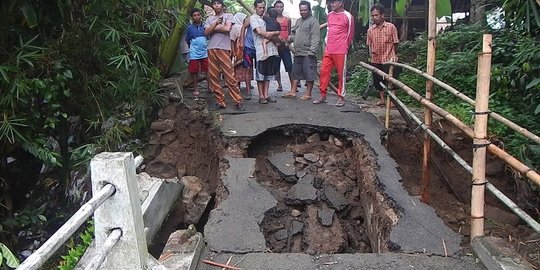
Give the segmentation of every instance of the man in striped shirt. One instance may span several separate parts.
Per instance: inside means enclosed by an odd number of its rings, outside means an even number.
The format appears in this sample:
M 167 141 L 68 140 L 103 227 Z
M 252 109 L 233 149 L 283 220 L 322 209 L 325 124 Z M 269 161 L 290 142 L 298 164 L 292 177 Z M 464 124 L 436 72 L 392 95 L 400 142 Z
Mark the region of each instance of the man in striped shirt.
M 343 0 L 330 0 L 330 6 L 332 10 L 327 17 L 327 27 L 326 48 L 323 56 L 320 74 L 320 86 L 321 96 L 313 102 L 315 104 L 326 103 L 327 88 L 329 84 L 331 72 L 335 66 L 338 76 L 338 99 L 336 106 L 340 107 L 344 105 L 344 99 L 346 92 L 345 86 L 346 66 L 346 60 L 349 47 L 353 40 L 354 34 L 354 21 L 352 15 L 344 9 Z
M 367 34 L 367 44 L 370 50 L 371 56 L 371 64 L 375 67 L 387 73 L 389 72 L 388 66 L 383 66 L 383 63 L 390 61 L 397 61 L 397 46 L 399 41 L 396 27 L 391 23 L 385 21 L 384 17 L 385 7 L 379 4 L 373 5 L 370 10 L 373 23 L 369 28 Z M 374 86 L 379 92 L 380 101 L 376 105 L 384 105 L 384 94 L 383 89 L 380 83 L 384 81 L 382 77 L 374 73 L 373 74 L 373 78 Z

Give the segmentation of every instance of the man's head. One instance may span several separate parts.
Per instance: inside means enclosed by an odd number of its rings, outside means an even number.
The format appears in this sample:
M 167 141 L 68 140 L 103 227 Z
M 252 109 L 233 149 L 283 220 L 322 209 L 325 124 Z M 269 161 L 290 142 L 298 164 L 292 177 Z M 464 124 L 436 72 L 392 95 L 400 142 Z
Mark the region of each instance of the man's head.
M 380 4 L 376 4 L 372 6 L 370 10 L 371 14 L 371 18 L 374 24 L 375 23 L 376 25 L 380 25 L 384 23 L 384 17 L 385 7 Z
M 198 24 L 200 24 L 202 20 L 202 15 L 200 10 L 196 8 L 193 8 L 191 11 L 190 15 L 193 23 Z
M 284 5 L 284 3 L 280 0 L 279 0 L 274 3 L 274 7 L 275 9 L 279 15 L 283 15 Z
M 332 11 L 342 11 L 344 9 L 344 5 L 342 0 L 332 0 L 334 1 L 330 1 L 330 6 Z
M 263 0 L 255 0 L 254 3 L 255 13 L 259 16 L 263 16 L 265 12 L 266 8 L 266 2 Z
M 299 8 L 300 14 L 302 18 L 306 18 L 310 16 L 311 16 L 311 6 L 310 2 L 306 1 L 301 1 L 299 5 Z
M 267 12 L 268 16 L 272 18 L 276 18 L 278 17 L 278 13 L 275 8 L 271 7 L 269 8 L 268 8 Z
M 223 7 L 224 5 L 223 0 L 212 0 L 212 7 L 216 15 L 223 13 Z

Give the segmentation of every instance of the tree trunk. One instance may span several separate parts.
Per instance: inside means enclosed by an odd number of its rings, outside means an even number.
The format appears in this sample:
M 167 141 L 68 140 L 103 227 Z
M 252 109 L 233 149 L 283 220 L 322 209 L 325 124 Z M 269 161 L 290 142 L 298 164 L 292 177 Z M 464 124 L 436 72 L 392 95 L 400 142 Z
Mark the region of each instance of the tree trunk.
M 161 41 L 159 55 L 160 53 L 161 64 L 160 69 L 164 77 L 169 74 L 171 69 L 174 65 L 175 61 L 178 61 L 178 50 L 182 35 L 186 28 L 187 22 L 181 22 L 176 24 L 170 36 L 166 39 Z M 180 3 L 179 10 L 180 18 L 188 18 L 190 10 L 194 7 L 197 0 L 188 0 L 186 1 L 181 1 Z

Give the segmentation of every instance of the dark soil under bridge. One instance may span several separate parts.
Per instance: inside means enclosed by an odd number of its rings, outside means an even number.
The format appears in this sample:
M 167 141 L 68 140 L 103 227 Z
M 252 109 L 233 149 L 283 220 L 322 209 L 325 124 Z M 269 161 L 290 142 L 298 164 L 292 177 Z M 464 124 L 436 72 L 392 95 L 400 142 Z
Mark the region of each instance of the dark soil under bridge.
M 185 228 L 194 221 L 202 228 L 207 220 L 209 210 L 219 205 L 228 194 L 220 180 L 228 166 L 225 156 L 256 158 L 256 178 L 278 200 L 277 206 L 267 212 L 260 227 L 265 235 L 268 252 L 341 253 L 372 252 L 371 243 L 365 233 L 362 205 L 356 199 L 357 179 L 362 177 L 362 171 L 354 167 L 354 162 L 347 153 L 353 151 L 354 146 L 345 134 L 334 133 L 331 129 L 302 127 L 276 129 L 252 141 L 245 138 L 223 136 L 218 127 L 223 118 L 220 114 L 208 110 L 205 101 L 186 98 L 184 104 L 174 103 L 165 106 L 160 113 L 160 119 L 153 124 L 154 132 L 147 155 L 152 161 L 147 164 L 146 171 L 152 175 L 165 178 L 189 176 L 195 176 L 200 182 L 193 184 L 201 195 L 202 201 L 186 201 L 179 203 L 163 229 L 153 249 L 154 256 L 158 256 L 169 234 L 174 230 Z M 469 252 L 469 212 L 470 176 L 434 145 L 434 155 L 440 165 L 440 171 L 432 166 L 430 192 L 431 199 L 430 204 L 446 225 L 462 236 L 462 246 L 465 253 Z M 392 126 L 382 138 L 388 151 L 398 164 L 402 183 L 411 196 L 419 196 L 421 192 L 421 144 L 414 133 L 394 110 L 392 117 Z M 506 239 L 515 246 L 525 259 L 538 266 L 539 237 L 524 225 L 492 196 L 487 194 L 486 235 L 495 235 Z M 516 184 L 500 161 L 490 157 L 488 173 L 490 181 L 510 197 L 518 201 L 523 185 Z M 470 161 L 472 153 L 470 140 L 443 120 L 437 122 L 435 131 L 458 153 Z M 317 198 L 313 202 L 297 205 L 286 201 L 286 194 L 306 173 L 311 175 Z M 273 166 L 269 160 L 273 155 L 286 151 L 293 152 L 296 180 L 290 181 Z M 320 181 L 322 175 L 345 200 L 346 207 L 338 210 L 324 195 L 325 183 Z M 382 119 L 383 111 L 369 100 L 358 105 L 361 110 L 368 111 Z M 324 227 L 322 215 L 314 213 L 332 213 L 336 217 L 330 225 Z M 321 238 L 323 243 L 313 243 L 309 235 L 323 236 L 329 230 L 331 237 Z M 337 223 L 341 229 L 335 230 Z

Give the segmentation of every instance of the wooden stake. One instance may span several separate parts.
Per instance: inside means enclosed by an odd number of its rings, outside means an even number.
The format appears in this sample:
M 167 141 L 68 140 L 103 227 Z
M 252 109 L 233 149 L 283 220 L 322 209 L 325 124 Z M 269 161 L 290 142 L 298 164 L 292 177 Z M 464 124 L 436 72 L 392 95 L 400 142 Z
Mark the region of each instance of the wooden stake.
M 227 265 L 229 265 L 233 257 L 232 255 L 231 255 L 226 264 Z M 224 268 L 223 266 L 222 270 L 226 270 L 225 266 Z
M 243 268 L 240 268 L 228 265 L 223 264 L 208 260 L 202 260 L 203 263 L 211 265 L 228 269 L 236 270 L 240 270 Z
M 433 77 L 435 68 L 436 37 L 436 0 L 429 0 L 428 31 L 427 65 L 427 73 Z M 427 132 L 424 136 L 423 152 L 422 173 L 422 194 L 421 199 L 423 203 L 429 203 L 430 168 L 430 164 L 429 162 L 431 150 L 431 139 Z M 424 108 L 424 121 L 427 127 L 431 129 L 432 121 L 432 111 L 427 107 Z M 426 91 L 425 98 L 429 101 L 431 101 L 433 96 L 433 82 L 426 79 Z
M 391 104 L 391 100 L 389 95 L 387 95 L 386 103 L 385 122 L 385 128 L 388 129 L 390 125 L 390 114 Z M 389 71 L 390 78 L 391 77 L 393 77 L 394 66 L 390 66 Z M 392 82 L 388 82 L 388 91 L 392 91 L 393 87 L 391 83 Z
M 482 52 L 478 58 L 477 85 L 476 95 L 475 116 L 473 144 L 473 171 L 472 182 L 471 205 L 471 242 L 475 237 L 484 235 L 484 198 L 486 178 L 485 176 L 486 152 L 489 141 L 487 138 L 487 130 L 488 110 L 491 63 L 491 46 L 492 36 L 489 34 L 483 34 L 483 45 Z

